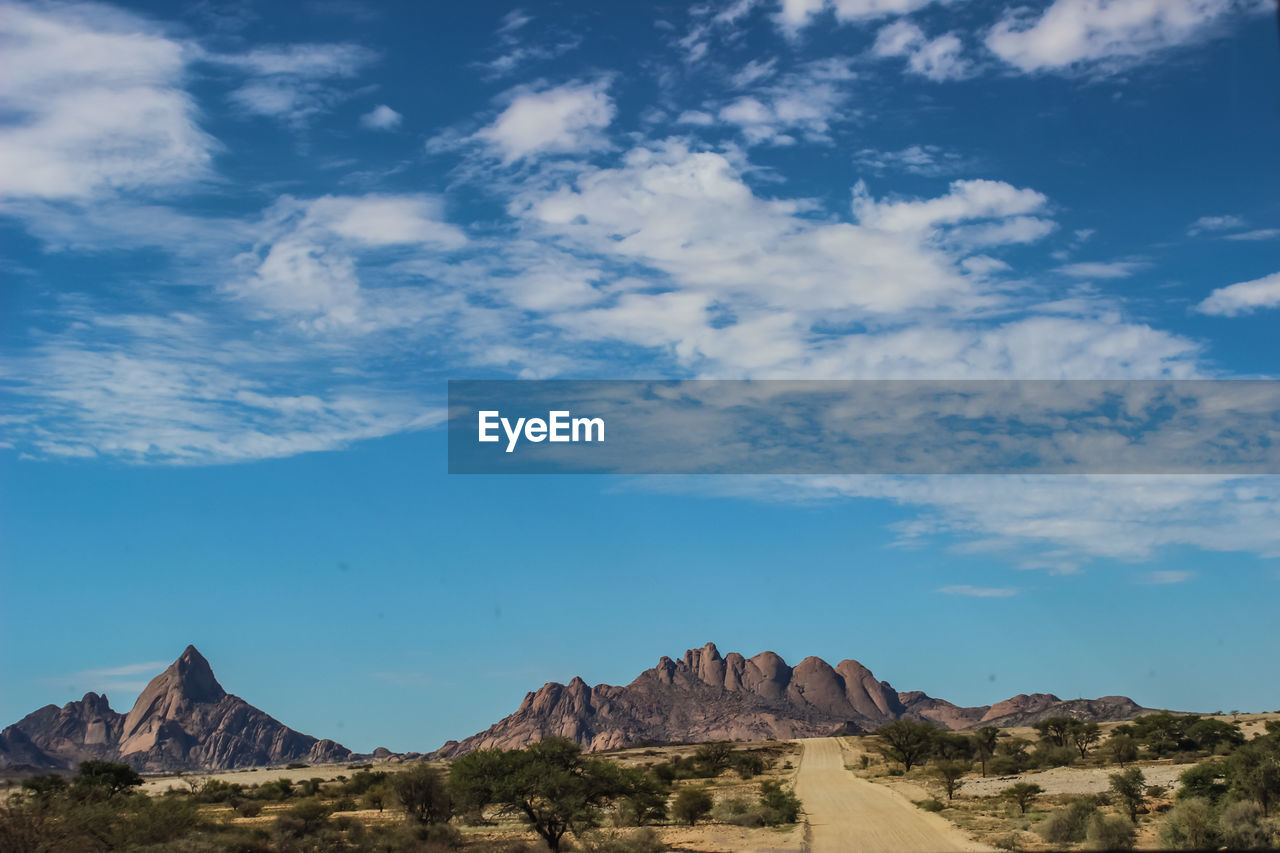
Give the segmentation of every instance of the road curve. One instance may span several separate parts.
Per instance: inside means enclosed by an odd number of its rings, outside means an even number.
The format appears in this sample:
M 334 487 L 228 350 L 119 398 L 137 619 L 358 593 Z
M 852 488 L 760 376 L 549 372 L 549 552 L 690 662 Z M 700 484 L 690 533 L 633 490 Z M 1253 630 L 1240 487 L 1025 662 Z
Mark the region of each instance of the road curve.
M 897 793 L 856 776 L 845 768 L 839 741 L 833 737 L 802 740 L 802 753 L 795 783 L 795 790 L 803 805 L 810 828 L 809 853 L 842 853 L 847 850 L 862 853 L 946 853 L 950 851 L 984 851 L 990 849 L 974 841 L 943 818 L 923 811 Z

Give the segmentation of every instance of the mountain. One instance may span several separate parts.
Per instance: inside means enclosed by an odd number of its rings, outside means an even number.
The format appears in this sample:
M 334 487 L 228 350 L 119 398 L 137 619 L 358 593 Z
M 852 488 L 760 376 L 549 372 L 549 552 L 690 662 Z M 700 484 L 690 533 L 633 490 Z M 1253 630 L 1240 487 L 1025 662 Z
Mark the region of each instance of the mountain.
M 0 732 L 0 770 L 29 769 L 69 769 L 88 759 L 118 760 L 141 771 L 214 770 L 295 762 L 320 763 L 350 760 L 352 753 L 341 745 L 296 732 L 238 697 L 227 693 L 217 680 L 207 660 L 190 645 L 175 662 L 146 686 L 126 716 L 111 709 L 106 697 L 92 692 L 60 708 L 49 704 Z
M 626 686 L 588 685 L 578 677 L 565 684 L 549 683 L 527 695 L 517 711 L 487 729 L 460 742 L 449 741 L 432 755 L 449 758 L 483 747 L 515 748 L 548 736 L 565 736 L 591 752 L 647 743 L 780 739 L 827 735 L 835 731 L 867 731 L 898 718 L 925 720 L 953 730 L 982 725 L 1025 725 L 1053 716 L 1071 716 L 1095 721 L 1131 718 L 1147 710 L 1125 697 L 1064 701 L 1051 694 L 1019 695 L 990 706 L 961 707 L 921 692 L 898 692 L 855 660 L 845 660 L 833 667 L 818 657 L 807 657 L 793 668 L 775 653 L 766 651 L 748 659 L 734 652 L 722 657 L 713 643 L 688 652 L 678 661 L 665 657 Z

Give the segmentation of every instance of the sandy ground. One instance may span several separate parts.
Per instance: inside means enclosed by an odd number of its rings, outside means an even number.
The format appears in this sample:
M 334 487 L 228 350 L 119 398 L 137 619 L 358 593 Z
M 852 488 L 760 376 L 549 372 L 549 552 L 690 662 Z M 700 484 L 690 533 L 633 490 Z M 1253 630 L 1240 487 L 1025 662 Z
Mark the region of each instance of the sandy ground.
M 979 778 L 967 777 L 959 793 L 965 796 L 996 796 L 1003 790 L 1019 782 L 1027 782 L 1040 785 L 1047 794 L 1086 794 L 1106 792 L 1110 786 L 1110 776 L 1121 771 L 1119 767 L 1093 768 L 1081 768 L 1061 767 L 1038 772 L 1010 776 Z M 1151 766 L 1140 766 L 1148 786 L 1158 785 L 1174 789 L 1178 784 L 1178 777 L 1193 765 L 1190 764 L 1166 764 Z
M 843 851 L 911 853 L 940 851 L 981 851 L 990 849 L 974 841 L 943 818 L 923 811 L 897 793 L 857 777 L 844 767 L 845 760 L 838 738 L 820 738 L 803 740 L 803 751 L 796 780 L 796 792 L 803 804 L 809 826 L 809 848 L 812 853 L 837 853 Z
M 207 779 L 216 779 L 229 783 L 237 783 L 248 786 L 266 783 L 281 778 L 287 778 L 294 782 L 315 778 L 331 780 L 341 775 L 349 777 L 359 771 L 340 764 L 308 766 L 300 769 L 266 768 L 144 777 L 145 781 L 141 788 L 143 792 L 153 795 L 164 793 L 172 788 L 185 791 L 191 789 L 191 783 L 198 783 Z M 400 764 L 378 765 L 372 769 L 401 769 Z

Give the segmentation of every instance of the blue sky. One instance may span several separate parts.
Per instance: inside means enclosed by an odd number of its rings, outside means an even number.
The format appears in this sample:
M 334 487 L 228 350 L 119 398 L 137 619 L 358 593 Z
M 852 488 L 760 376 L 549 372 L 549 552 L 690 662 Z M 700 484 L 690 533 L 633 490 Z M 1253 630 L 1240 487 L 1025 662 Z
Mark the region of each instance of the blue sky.
M 857 658 L 897 686 L 976 705 L 1039 689 L 1072 696 L 1126 692 L 1145 704 L 1202 709 L 1280 707 L 1275 680 L 1255 668 L 1280 653 L 1272 621 L 1280 596 L 1280 489 L 1272 478 L 467 478 L 446 476 L 442 405 L 447 378 L 1230 378 L 1280 373 L 1274 326 L 1280 314 L 1280 92 L 1274 6 L 1252 0 L 1055 0 L 1026 4 L 964 0 L 737 0 L 702 4 L 3 4 L 0 190 L 4 288 L 0 720 L 105 688 L 118 709 L 189 641 L 207 653 L 226 687 L 302 730 L 359 748 L 429 749 L 487 726 L 548 679 L 623 682 L 658 658 L 713 639 L 725 650 Z

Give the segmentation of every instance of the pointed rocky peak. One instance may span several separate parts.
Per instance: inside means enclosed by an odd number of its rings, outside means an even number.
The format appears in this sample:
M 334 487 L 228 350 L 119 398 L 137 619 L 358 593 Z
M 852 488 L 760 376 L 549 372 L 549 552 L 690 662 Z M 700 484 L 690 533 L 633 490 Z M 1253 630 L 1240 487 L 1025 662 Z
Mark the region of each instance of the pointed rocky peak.
M 85 710 L 100 714 L 111 711 L 107 696 L 90 691 L 86 693 L 80 701 L 81 705 Z
M 180 657 L 166 671 L 160 678 L 172 675 L 170 680 L 174 687 L 179 689 L 184 697 L 193 702 L 217 702 L 227 694 L 217 680 L 207 659 L 192 645 L 188 645 Z

